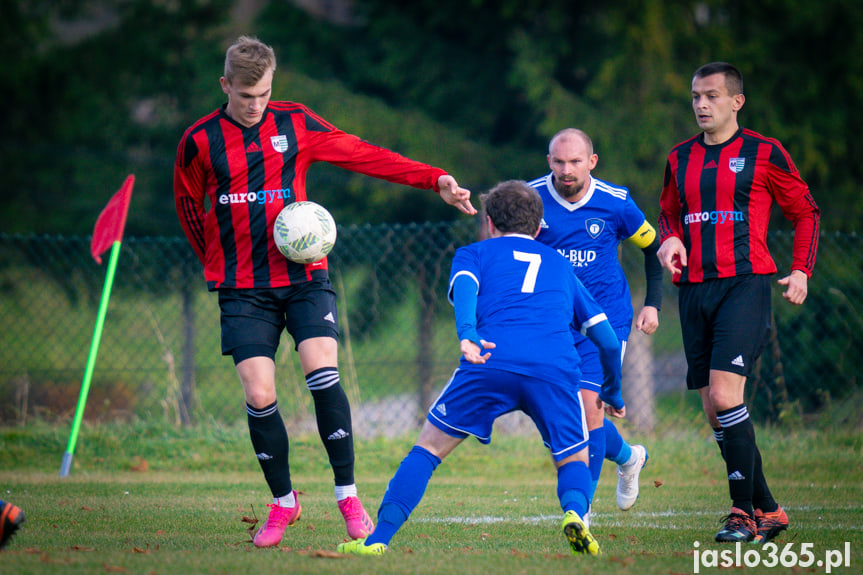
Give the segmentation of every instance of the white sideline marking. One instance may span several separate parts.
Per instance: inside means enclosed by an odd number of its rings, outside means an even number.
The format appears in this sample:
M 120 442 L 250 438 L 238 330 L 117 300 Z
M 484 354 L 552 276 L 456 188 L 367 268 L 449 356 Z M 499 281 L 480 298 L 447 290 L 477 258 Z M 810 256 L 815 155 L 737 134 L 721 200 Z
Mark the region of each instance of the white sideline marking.
M 674 523 L 673 518 L 700 517 L 717 518 L 718 525 L 721 513 L 702 511 L 669 511 L 641 512 L 591 513 L 591 527 L 642 527 L 659 529 L 678 530 L 689 527 Z M 554 524 L 561 521 L 563 515 L 541 515 L 537 516 L 506 517 L 502 516 L 481 516 L 419 517 L 411 521 L 419 523 L 477 525 L 503 523 L 543 524 L 548 523 Z M 839 523 L 822 524 L 818 521 L 806 521 L 805 530 L 829 531 L 846 530 L 863 531 L 863 525 L 858 524 L 850 525 Z M 856 506 L 836 508 L 801 506 L 799 507 L 785 507 L 786 511 L 804 511 L 808 512 L 827 511 L 839 511 L 860 508 Z M 668 522 L 655 522 L 651 519 L 668 518 L 672 520 Z M 796 527 L 792 519 L 791 529 Z

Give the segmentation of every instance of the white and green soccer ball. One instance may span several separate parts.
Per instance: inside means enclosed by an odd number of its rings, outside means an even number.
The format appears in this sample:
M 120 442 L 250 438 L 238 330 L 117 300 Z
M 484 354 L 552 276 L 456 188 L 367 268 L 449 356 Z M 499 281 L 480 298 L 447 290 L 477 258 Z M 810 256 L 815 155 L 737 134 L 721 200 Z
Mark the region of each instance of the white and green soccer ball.
M 313 263 L 321 260 L 330 253 L 335 243 L 337 234 L 336 225 L 332 216 L 323 206 L 311 201 L 300 201 L 288 205 L 280 212 L 275 221 L 273 232 L 275 243 L 281 253 L 288 259 L 296 263 L 305 264 Z

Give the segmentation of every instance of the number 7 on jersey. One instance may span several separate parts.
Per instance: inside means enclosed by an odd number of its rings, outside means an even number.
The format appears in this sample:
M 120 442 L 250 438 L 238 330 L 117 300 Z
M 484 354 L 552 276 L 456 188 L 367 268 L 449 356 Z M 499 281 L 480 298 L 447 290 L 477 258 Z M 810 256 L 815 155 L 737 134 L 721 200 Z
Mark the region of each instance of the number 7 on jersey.
M 525 274 L 521 290 L 524 293 L 533 293 L 535 289 L 535 285 L 542 259 L 541 254 L 523 252 L 513 250 L 513 256 L 516 261 L 525 262 L 529 264 Z

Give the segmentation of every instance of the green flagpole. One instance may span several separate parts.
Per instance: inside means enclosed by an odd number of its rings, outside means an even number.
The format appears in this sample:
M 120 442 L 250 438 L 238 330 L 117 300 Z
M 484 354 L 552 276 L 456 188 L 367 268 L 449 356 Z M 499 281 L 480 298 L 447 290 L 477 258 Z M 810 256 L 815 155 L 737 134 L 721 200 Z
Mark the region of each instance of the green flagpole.
M 117 240 L 113 244 L 93 337 L 91 344 L 84 376 L 71 431 L 68 444 L 61 463 L 60 477 L 67 477 L 71 468 L 73 455 L 86 403 L 102 333 L 121 245 L 121 241 Z

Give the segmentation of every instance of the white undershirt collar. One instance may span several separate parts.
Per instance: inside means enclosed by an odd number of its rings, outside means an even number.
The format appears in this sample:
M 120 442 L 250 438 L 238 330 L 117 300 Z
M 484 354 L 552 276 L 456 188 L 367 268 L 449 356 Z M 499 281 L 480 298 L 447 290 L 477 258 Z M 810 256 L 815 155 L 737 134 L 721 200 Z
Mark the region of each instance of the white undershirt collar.
M 579 201 L 572 203 L 561 196 L 554 186 L 553 181 L 553 174 L 549 173 L 546 177 L 546 185 L 553 199 L 565 209 L 571 212 L 587 204 L 594 193 L 596 186 L 596 181 L 591 175 L 587 192 Z

